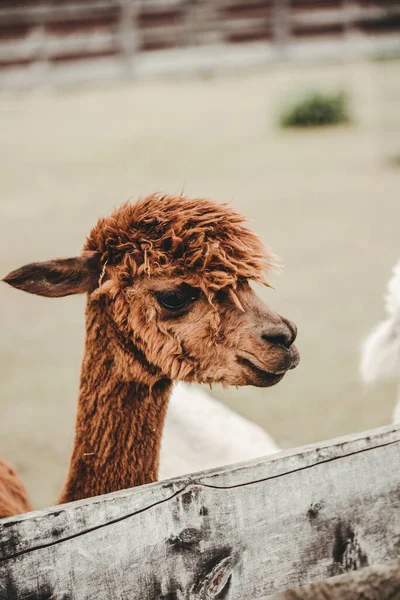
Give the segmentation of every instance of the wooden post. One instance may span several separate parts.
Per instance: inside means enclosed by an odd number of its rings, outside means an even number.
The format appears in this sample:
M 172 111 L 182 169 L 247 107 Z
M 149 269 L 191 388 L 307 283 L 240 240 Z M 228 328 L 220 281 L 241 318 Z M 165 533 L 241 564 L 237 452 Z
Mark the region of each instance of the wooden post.
M 345 40 L 343 46 L 345 56 L 343 57 L 346 59 L 352 59 L 359 58 L 362 53 L 359 48 L 359 42 L 361 38 L 359 29 L 356 24 L 357 17 L 360 13 L 360 8 L 358 4 L 355 0 L 344 0 L 342 8 L 345 16 L 344 21 L 344 32 Z
M 288 56 L 288 48 L 290 41 L 291 32 L 290 19 L 290 7 L 289 0 L 274 0 L 273 9 L 274 19 L 274 41 L 276 49 L 276 55 L 278 60 L 285 60 Z
M 189 10 L 192 15 L 193 30 L 195 31 L 196 39 L 196 45 L 213 45 L 220 44 L 223 40 L 223 20 L 219 18 L 219 14 L 221 6 L 220 0 L 196 0 L 191 3 Z
M 137 13 L 137 0 L 119 0 L 120 8 L 119 35 L 119 43 L 121 55 L 121 62 L 124 75 L 128 78 L 132 76 L 134 68 L 134 59 L 137 47 L 137 28 L 135 20 L 135 17 Z
M 35 78 L 40 86 L 47 86 L 50 82 L 50 70 L 51 64 L 49 58 L 49 54 L 47 44 L 46 35 L 45 14 L 42 14 L 42 20 L 35 26 L 34 32 L 35 40 L 38 48 L 34 65 L 35 73 Z

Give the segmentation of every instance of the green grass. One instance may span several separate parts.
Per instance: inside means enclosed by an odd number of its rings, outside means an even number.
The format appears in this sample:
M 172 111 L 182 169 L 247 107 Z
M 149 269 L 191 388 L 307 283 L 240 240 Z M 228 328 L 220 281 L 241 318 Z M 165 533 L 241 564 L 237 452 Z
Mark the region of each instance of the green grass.
M 350 120 L 348 107 L 347 96 L 342 92 L 334 94 L 324 94 L 320 92 L 312 92 L 307 94 L 302 98 L 286 108 L 282 113 L 280 117 L 280 126 L 284 128 L 303 127 L 315 127 L 348 123 Z

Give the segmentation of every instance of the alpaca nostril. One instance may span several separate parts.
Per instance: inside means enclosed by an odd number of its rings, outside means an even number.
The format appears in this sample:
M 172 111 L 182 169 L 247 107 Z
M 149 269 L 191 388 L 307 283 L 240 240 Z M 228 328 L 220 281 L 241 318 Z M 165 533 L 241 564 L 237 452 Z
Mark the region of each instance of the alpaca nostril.
M 289 334 L 262 334 L 262 339 L 270 344 L 275 345 L 290 347 L 291 343 L 292 335 L 288 333 Z
M 290 321 L 282 317 L 282 326 L 273 328 L 272 330 L 266 331 L 261 335 L 262 339 L 270 344 L 274 345 L 283 346 L 287 348 L 291 347 L 295 340 L 297 335 L 297 327 Z

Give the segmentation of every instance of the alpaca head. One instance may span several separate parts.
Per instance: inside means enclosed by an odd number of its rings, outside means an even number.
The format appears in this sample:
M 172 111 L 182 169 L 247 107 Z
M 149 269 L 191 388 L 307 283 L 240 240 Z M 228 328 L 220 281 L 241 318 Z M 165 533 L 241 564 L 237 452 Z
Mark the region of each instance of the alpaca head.
M 4 280 L 15 287 L 36 294 L 55 297 L 84 292 L 89 294 L 88 307 L 96 311 L 97 319 L 106 321 L 110 335 L 119 341 L 112 346 L 115 365 L 121 377 L 152 384 L 160 378 L 232 385 L 253 385 L 265 387 L 276 384 L 287 371 L 298 364 L 299 356 L 295 346 L 296 328 L 292 323 L 271 310 L 259 299 L 250 286 L 250 280 L 266 284 L 264 275 L 271 263 L 271 257 L 257 236 L 243 225 L 244 218 L 231 208 L 206 200 L 155 194 L 131 204 L 125 204 L 110 216 L 99 220 L 87 239 L 82 256 L 30 264 L 9 274 Z

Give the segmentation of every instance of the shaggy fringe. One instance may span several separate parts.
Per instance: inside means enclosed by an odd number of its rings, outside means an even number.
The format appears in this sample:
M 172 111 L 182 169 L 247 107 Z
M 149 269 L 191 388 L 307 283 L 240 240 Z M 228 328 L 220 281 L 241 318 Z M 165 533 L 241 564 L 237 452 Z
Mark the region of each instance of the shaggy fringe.
M 166 277 L 181 280 L 198 287 L 211 294 L 227 286 L 235 288 L 240 280 L 249 279 L 268 286 L 264 273 L 274 268 L 274 255 L 266 249 L 257 235 L 243 225 L 245 218 L 226 204 L 219 205 L 208 199 L 193 198 L 156 193 L 143 198 L 132 204 L 128 202 L 108 217 L 99 220 L 87 239 L 84 249 L 101 253 L 101 262 L 111 267 L 121 285 L 132 285 L 134 278 L 139 276 Z

